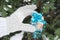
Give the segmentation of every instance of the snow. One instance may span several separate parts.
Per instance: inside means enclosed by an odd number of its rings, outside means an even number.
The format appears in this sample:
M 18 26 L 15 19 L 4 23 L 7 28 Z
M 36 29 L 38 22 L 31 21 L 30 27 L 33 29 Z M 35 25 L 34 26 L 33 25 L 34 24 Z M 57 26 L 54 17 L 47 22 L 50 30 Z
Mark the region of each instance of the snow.
M 9 2 L 9 0 L 4 0 L 7 2 Z
M 3 9 L 7 11 L 10 10 L 8 8 L 4 6 Z
M 1 37 L 7 34 L 8 35 L 9 34 L 7 30 L 7 22 L 5 18 L 1 18 L 0 16 L 0 37 Z
M 56 40 L 58 39 L 58 36 L 57 36 L 53 39 Z
M 60 40 L 59 38 L 58 40 Z
M 12 8 L 12 5 L 6 5 L 10 8 Z
M 22 40 L 23 36 L 23 33 L 25 32 L 20 32 L 22 33 L 17 34 L 10 38 L 10 40 Z
M 31 15 L 34 10 L 36 7 L 35 5 L 28 5 L 18 8 L 14 13 L 13 12 L 11 16 L 5 18 L 1 17 L 0 18 L 0 37 L 2 37 L 9 34 L 9 33 L 19 31 L 19 30 L 29 32 L 34 32 L 35 31 L 35 27 L 29 24 L 26 24 L 22 23 L 22 22 L 26 16 Z
M 32 0 L 24 0 L 24 2 L 27 2 Z
M 47 4 L 51 3 L 49 2 L 48 0 Z

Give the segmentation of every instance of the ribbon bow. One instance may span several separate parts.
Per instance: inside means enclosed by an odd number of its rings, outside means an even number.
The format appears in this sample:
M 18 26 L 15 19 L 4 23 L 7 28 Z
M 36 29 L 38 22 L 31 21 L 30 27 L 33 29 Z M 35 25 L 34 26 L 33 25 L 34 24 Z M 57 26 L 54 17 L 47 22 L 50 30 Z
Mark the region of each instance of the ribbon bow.
M 46 21 L 41 18 L 43 17 L 42 13 L 34 12 L 33 12 L 31 20 L 31 25 L 32 23 L 35 27 L 37 24 L 37 22 L 40 22 L 44 24 L 45 26 L 46 22 Z M 36 30 L 33 34 L 34 39 L 35 38 L 39 38 L 40 37 L 41 39 L 42 34 L 41 30 Z
M 43 17 L 42 13 L 40 13 L 34 12 L 32 15 L 31 22 L 32 24 L 36 24 L 38 22 L 42 22 L 40 23 L 46 24 L 46 21 L 41 18 Z

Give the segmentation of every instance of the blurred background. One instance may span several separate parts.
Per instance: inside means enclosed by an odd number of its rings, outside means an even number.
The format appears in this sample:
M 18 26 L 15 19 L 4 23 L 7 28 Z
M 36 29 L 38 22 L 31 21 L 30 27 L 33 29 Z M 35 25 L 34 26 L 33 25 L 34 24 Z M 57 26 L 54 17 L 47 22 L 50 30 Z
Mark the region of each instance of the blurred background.
M 40 0 L 43 2 L 43 6 L 42 9 L 44 14 L 43 14 L 45 18 L 45 20 L 46 20 L 48 24 L 47 24 L 44 32 L 42 33 L 45 34 L 48 38 L 49 36 L 50 40 L 54 40 L 54 37 L 58 36 L 59 39 L 60 37 L 60 0 Z M 27 5 L 36 4 L 37 2 L 37 0 L 0 0 L 0 17 L 7 17 L 11 15 L 14 11 L 20 7 Z M 9 34 L 11 35 L 7 35 L 1 38 L 0 40 L 10 40 L 10 36 L 11 37 L 17 33 L 18 33 L 20 32 L 17 32 L 13 33 Z M 28 35 L 24 37 L 28 38 L 27 39 L 27 40 L 31 40 L 32 38 L 31 34 L 32 35 L 31 33 L 26 33 L 23 35 Z M 38 38 L 38 40 L 39 40 L 39 39 Z M 57 40 L 58 40 L 58 39 L 57 38 Z

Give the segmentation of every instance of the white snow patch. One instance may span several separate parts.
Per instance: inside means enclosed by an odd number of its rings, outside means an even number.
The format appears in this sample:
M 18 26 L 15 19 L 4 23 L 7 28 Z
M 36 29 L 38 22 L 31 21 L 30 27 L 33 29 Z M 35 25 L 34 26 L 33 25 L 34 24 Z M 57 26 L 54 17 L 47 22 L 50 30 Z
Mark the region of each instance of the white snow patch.
M 23 33 L 25 32 L 20 32 L 22 33 L 17 34 L 10 38 L 10 40 L 22 40 L 23 36 Z
M 9 2 L 9 0 L 4 0 L 7 2 Z
M 47 4 L 51 3 L 49 2 L 48 0 Z
M 27 2 L 32 0 L 24 0 L 24 2 Z
M 4 18 L 0 17 L 0 37 L 1 37 L 7 34 L 8 35 L 9 34 L 7 30 L 7 23 L 6 18 Z
M 6 5 L 10 8 L 12 8 L 12 5 Z
M 7 11 L 8 11 L 8 8 L 4 6 L 3 9 Z

